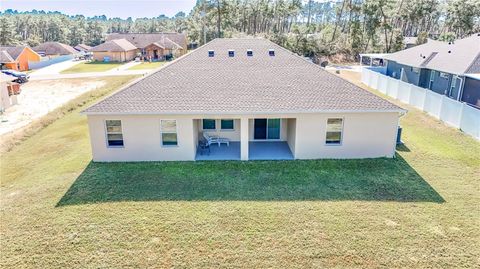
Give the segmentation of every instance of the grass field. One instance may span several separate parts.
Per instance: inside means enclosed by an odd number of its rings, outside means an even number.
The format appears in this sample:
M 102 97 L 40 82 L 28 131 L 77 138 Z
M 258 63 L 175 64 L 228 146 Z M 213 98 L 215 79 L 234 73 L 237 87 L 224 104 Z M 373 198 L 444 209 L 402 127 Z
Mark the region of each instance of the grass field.
M 139 64 L 129 68 L 128 70 L 139 70 L 150 69 L 154 69 L 159 67 L 162 66 L 168 62 L 143 62 Z
M 62 74 L 80 73 L 89 72 L 102 72 L 107 71 L 120 66 L 124 64 L 125 63 L 109 62 L 110 63 L 102 62 L 82 62 L 60 72 Z
M 480 143 L 413 108 L 407 107 L 411 111 L 401 119 L 405 146 L 398 148 L 397 159 L 235 162 L 92 163 L 85 116 L 78 115 L 78 108 L 34 135 L 1 157 L 0 268 L 135 268 L 169 267 L 192 268 L 306 268 L 469 268 L 478 267 L 480 252 L 480 216 L 479 207 Z

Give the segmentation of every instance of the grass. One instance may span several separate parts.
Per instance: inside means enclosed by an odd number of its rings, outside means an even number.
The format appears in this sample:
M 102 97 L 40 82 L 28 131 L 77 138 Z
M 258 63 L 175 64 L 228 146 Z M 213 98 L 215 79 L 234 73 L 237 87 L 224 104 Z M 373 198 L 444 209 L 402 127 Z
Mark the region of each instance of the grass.
M 102 72 L 107 71 L 120 66 L 124 64 L 125 63 L 111 62 L 100 62 L 94 61 L 96 62 L 83 62 L 73 66 L 60 72 L 62 74 L 80 73 L 89 72 Z
M 307 267 L 362 268 L 470 268 L 478 266 L 480 253 L 479 206 L 480 143 L 413 108 L 407 107 L 411 111 L 401 119 L 405 146 L 398 148 L 397 159 L 331 160 L 269 162 L 210 162 L 92 163 L 85 116 L 78 115 L 79 108 L 67 114 L 1 156 L 0 268 L 63 268 L 67 267 L 96 268 L 206 267 L 223 268 L 303 268 Z
M 139 64 L 129 68 L 128 70 L 138 70 L 151 69 L 155 69 L 161 66 L 162 66 L 168 62 L 143 62 Z
M 0 153 L 4 153 L 41 130 L 58 119 L 85 105 L 101 98 L 133 79 L 135 76 L 126 76 L 122 77 L 108 77 L 93 79 L 104 81 L 106 86 L 94 91 L 87 92 L 79 96 L 73 100 L 34 121 L 28 125 L 12 132 L 2 135 L 0 141 Z M 84 80 L 82 79 L 65 79 L 73 82 Z

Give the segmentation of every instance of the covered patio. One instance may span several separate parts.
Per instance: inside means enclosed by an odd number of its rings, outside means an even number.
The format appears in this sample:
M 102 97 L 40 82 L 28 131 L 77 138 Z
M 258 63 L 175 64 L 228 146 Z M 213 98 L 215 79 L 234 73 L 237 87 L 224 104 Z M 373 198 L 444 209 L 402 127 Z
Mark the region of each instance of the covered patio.
M 251 141 L 249 144 L 249 153 L 248 160 L 293 160 L 294 158 L 287 142 L 283 141 Z M 230 145 L 222 144 L 219 146 L 213 143 L 210 147 L 210 152 L 206 150 L 197 149 L 196 157 L 195 159 L 200 161 L 207 160 L 241 160 L 241 151 L 240 142 L 230 142 Z

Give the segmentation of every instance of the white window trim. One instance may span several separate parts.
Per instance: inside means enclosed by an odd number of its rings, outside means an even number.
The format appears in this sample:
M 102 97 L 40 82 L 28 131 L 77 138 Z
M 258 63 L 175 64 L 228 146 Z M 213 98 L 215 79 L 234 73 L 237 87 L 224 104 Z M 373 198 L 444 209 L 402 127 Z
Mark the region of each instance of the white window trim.
M 344 117 L 330 117 L 332 118 L 327 118 L 325 124 L 325 135 L 324 142 L 325 146 L 341 146 L 343 145 L 343 141 L 344 125 L 345 120 Z M 328 125 L 328 120 L 331 119 L 342 119 L 341 133 L 340 138 L 340 143 L 336 144 L 331 144 L 327 143 L 327 139 Z
M 217 129 L 217 119 L 205 118 L 206 119 L 201 119 L 202 129 L 204 131 L 216 131 Z M 213 129 L 205 129 L 203 124 L 203 120 L 214 120 L 215 124 L 215 128 Z
M 220 131 L 223 132 L 234 132 L 236 129 L 235 119 L 221 119 L 219 120 L 220 124 Z M 232 120 L 233 122 L 233 129 L 223 129 L 221 125 L 221 121 L 224 120 Z
M 179 144 L 178 133 L 178 125 L 177 127 L 178 121 L 175 119 L 160 119 L 160 140 L 160 144 L 162 148 L 174 148 L 179 147 L 180 143 Z M 164 133 L 166 134 L 170 134 L 175 133 L 177 136 L 177 144 L 175 145 L 164 145 L 163 142 L 163 135 Z M 162 121 L 170 121 L 175 121 L 175 132 L 164 132 L 162 130 Z
M 109 118 L 111 119 L 105 119 L 104 122 L 104 130 L 106 147 L 109 148 L 125 148 L 125 138 L 123 134 L 123 123 L 121 119 L 113 119 Z M 108 134 L 122 134 L 123 145 L 122 146 L 118 146 L 112 145 L 114 146 L 109 145 L 108 140 Z M 120 123 L 121 132 L 115 132 L 109 133 L 108 130 L 107 125 L 107 121 L 113 121 L 116 120 L 120 121 L 121 125 Z

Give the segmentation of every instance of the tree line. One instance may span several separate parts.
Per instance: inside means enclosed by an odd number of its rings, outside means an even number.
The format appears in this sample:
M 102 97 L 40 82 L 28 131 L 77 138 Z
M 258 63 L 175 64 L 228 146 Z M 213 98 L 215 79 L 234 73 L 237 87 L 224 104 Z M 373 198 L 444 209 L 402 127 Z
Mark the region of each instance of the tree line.
M 103 16 L 87 17 L 80 15 L 70 16 L 57 12 L 36 11 L 22 12 L 7 10 L 0 14 L 0 44 L 5 45 L 26 44 L 33 46 L 46 41 L 57 41 L 72 45 L 83 43 L 94 46 L 102 43 L 106 33 L 126 33 L 133 32 L 150 33 L 170 31 L 187 33 L 190 42 L 202 44 L 218 37 L 263 36 L 304 56 L 328 56 L 338 54 L 354 59 L 360 52 L 393 52 L 403 48 L 403 37 L 416 35 L 418 43 L 426 42 L 427 38 L 451 41 L 480 31 L 480 1 L 474 0 L 337 0 L 328 1 L 300 0 L 199 0 L 188 15 L 181 11 L 172 17 L 161 15 L 154 18 L 122 19 Z

